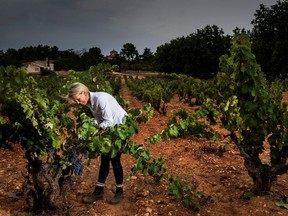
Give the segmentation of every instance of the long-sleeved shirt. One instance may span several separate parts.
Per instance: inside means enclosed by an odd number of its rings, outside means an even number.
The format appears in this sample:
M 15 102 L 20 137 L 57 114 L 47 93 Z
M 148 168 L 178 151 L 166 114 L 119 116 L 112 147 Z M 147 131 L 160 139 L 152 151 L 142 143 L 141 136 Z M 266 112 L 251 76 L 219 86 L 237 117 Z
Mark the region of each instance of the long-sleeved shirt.
M 87 107 L 89 107 L 93 115 L 95 124 L 99 125 L 100 128 L 105 129 L 108 127 L 112 127 L 123 122 L 124 117 L 127 115 L 127 112 L 124 110 L 113 96 L 105 92 L 90 92 L 90 103 L 87 103 Z

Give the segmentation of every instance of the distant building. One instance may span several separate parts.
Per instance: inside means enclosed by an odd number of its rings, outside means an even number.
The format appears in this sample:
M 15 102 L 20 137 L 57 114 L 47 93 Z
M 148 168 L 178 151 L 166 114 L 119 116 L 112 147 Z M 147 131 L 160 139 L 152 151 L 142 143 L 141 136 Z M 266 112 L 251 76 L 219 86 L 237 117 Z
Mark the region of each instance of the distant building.
M 49 70 L 54 71 L 54 63 L 50 61 L 49 61 L 48 57 L 46 60 L 42 61 L 39 60 L 31 62 L 24 63 L 24 67 L 25 65 L 27 68 L 28 74 L 40 74 L 41 72 L 41 70 L 45 69 Z
M 109 60 L 115 59 L 114 58 L 119 56 L 118 52 L 117 51 L 113 49 L 114 50 L 110 51 L 110 55 L 108 56 L 107 57 L 108 61 Z

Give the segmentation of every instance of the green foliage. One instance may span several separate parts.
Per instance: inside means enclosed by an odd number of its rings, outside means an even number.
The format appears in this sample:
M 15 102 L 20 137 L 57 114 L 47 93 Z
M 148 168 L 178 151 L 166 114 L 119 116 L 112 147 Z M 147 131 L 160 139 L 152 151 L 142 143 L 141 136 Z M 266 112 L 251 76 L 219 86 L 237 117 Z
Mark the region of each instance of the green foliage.
M 156 134 L 154 135 L 147 138 L 146 137 L 146 141 L 148 141 L 153 144 L 157 143 L 162 141 L 162 136 L 160 134 Z
M 21 88 L 23 85 L 25 79 L 27 79 L 27 72 L 26 68 L 22 67 L 20 68 L 16 68 L 16 67 L 12 65 L 6 67 L 0 66 L 0 75 L 1 79 L 0 82 L 1 90 L 0 101 L 1 105 L 5 105 L 5 103 L 9 101 L 13 95 L 15 91 L 18 92 Z
M 79 119 L 81 126 L 78 127 L 78 136 L 79 142 L 88 147 L 88 150 L 92 153 L 93 157 L 97 156 L 101 154 L 109 154 L 114 158 L 119 151 L 126 152 L 130 152 L 129 147 L 131 143 L 129 140 L 132 135 L 138 132 L 139 128 L 137 121 L 146 122 L 151 118 L 150 106 L 146 105 L 143 109 L 139 109 L 138 113 L 132 111 L 133 113 L 128 111 L 128 115 L 122 124 L 115 125 L 115 126 L 104 131 L 101 131 L 98 126 L 93 124 L 93 119 L 84 113 L 81 114 Z
M 78 135 L 79 145 L 83 145 L 87 146 L 92 159 L 93 158 L 101 154 L 110 154 L 113 158 L 120 151 L 129 154 L 133 155 L 136 159 L 136 163 L 132 170 L 137 171 L 141 170 L 144 174 L 152 176 L 155 182 L 159 182 L 163 177 L 166 170 L 166 166 L 163 163 L 162 159 L 154 159 L 150 162 L 152 158 L 150 153 L 148 149 L 145 149 L 143 145 L 137 145 L 130 140 L 130 137 L 134 134 L 138 132 L 139 128 L 138 123 L 147 122 L 152 116 L 153 112 L 151 112 L 151 105 L 147 104 L 142 109 L 132 110 L 130 113 L 128 110 L 128 115 L 125 119 L 124 123 L 117 125 L 112 128 L 108 130 L 102 131 L 99 130 L 98 126 L 92 124 L 93 119 L 82 113 L 79 120 L 81 122 L 81 126 L 78 127 Z
M 178 177 L 169 176 L 168 181 L 169 179 L 169 193 L 172 195 L 176 196 L 178 199 L 182 199 L 185 205 L 186 205 L 197 211 L 201 209 L 202 206 L 210 202 L 213 202 L 213 200 L 210 196 L 206 197 L 203 192 L 199 191 L 196 191 L 194 187 L 189 186 L 188 184 L 184 182 Z
M 178 97 L 180 101 L 185 101 L 183 102 L 187 103 L 192 106 L 195 105 L 202 105 L 209 95 L 213 94 L 213 84 L 207 80 L 203 81 L 205 80 L 196 79 L 190 76 L 184 75 L 176 76 L 172 74 L 172 77 L 175 77 L 176 79 L 172 81 L 170 86 Z
M 214 76 L 218 70 L 218 61 L 219 57 L 227 52 L 229 48 L 230 36 L 225 36 L 223 30 L 218 28 L 218 27 L 214 25 L 212 26 L 207 26 L 199 30 L 195 33 L 193 33 L 186 37 L 183 37 L 171 40 L 170 43 L 167 43 L 158 47 L 155 54 L 154 62 L 156 70 L 167 73 L 178 73 L 191 75 L 196 78 L 210 78 Z
M 126 43 L 125 45 L 124 43 L 122 50 L 121 48 L 120 54 L 126 61 L 131 62 L 137 59 L 139 55 L 139 54 L 135 46 L 133 45 L 135 44 L 130 43 Z
M 20 92 L 20 90 L 25 84 L 24 80 L 28 79 L 27 75 L 27 71 L 24 67 L 18 68 L 14 66 L 10 66 L 6 67 L 0 66 L 0 115 L 2 120 L 3 120 L 0 126 L 1 135 L 0 137 L 1 147 L 8 139 L 12 140 L 16 139 L 14 132 L 13 134 L 14 129 L 9 123 L 10 119 L 6 117 L 10 115 L 13 119 L 18 114 L 15 110 L 15 104 L 13 100 L 14 94 Z
M 150 154 L 146 151 L 141 151 L 141 157 L 138 157 L 135 165 L 132 170 L 134 171 L 138 171 L 138 170 L 142 171 L 145 175 L 149 175 L 149 176 L 153 177 L 153 181 L 154 181 L 158 183 L 163 178 L 165 178 L 165 173 L 167 168 L 162 159 L 160 158 L 153 159 L 153 161 L 149 162 L 150 158 L 151 158 Z
M 252 46 L 253 48 L 253 52 L 256 56 L 257 60 L 261 66 L 263 72 L 270 78 L 274 79 L 278 77 L 285 78 L 287 77 L 288 69 L 287 65 L 288 59 L 288 41 L 287 36 L 288 30 L 288 1 L 286 0 L 282 1 L 278 0 L 275 4 L 268 7 L 262 4 L 260 6 L 256 11 L 254 15 L 255 17 L 252 21 L 253 27 L 251 35 L 251 39 L 253 42 Z
M 288 148 L 287 129 L 288 124 L 286 105 L 281 102 L 283 89 L 280 87 L 276 87 L 278 83 L 273 83 L 269 86 L 264 75 L 256 61 L 255 57 L 251 52 L 251 45 L 247 35 L 236 35 L 232 44 L 230 56 L 222 56 L 220 63 L 222 70 L 226 74 L 221 74 L 221 77 L 227 77 L 218 82 L 225 86 L 225 88 L 231 90 L 223 92 L 222 102 L 226 98 L 228 99 L 220 105 L 223 112 L 222 120 L 225 126 L 231 133 L 231 137 L 239 149 L 245 160 L 245 166 L 254 182 L 253 192 L 257 195 L 262 194 L 270 190 L 272 182 L 280 175 L 286 172 L 288 168 L 286 164 Z M 267 140 L 270 146 L 270 165 L 262 163 L 260 155 L 264 150 L 263 142 Z
M 161 114 L 165 115 L 167 112 L 167 103 L 171 100 L 174 95 L 174 91 L 171 87 L 167 81 L 159 78 L 156 79 L 154 78 L 136 79 L 130 78 L 130 80 L 127 80 L 127 85 L 132 95 L 143 101 L 147 103 L 150 103 L 155 110 Z
M 255 194 L 251 192 L 247 192 L 243 194 L 242 197 L 243 199 L 248 200 L 249 200 L 255 197 Z
M 152 136 L 145 139 L 153 144 L 160 142 L 164 139 L 168 140 L 173 139 L 179 137 L 186 137 L 188 136 L 196 138 L 201 138 L 218 139 L 222 136 L 214 130 L 211 126 L 200 119 L 208 115 L 207 110 L 200 109 L 189 115 L 185 110 L 178 110 L 174 111 L 172 116 L 168 119 L 167 126 L 160 134 L 156 134 Z
M 89 49 L 88 52 L 84 52 L 81 56 L 80 62 L 82 63 L 82 67 L 85 71 L 86 70 L 90 67 L 94 65 L 101 64 L 104 56 L 103 55 L 101 52 L 101 49 L 97 47 L 93 47 Z
M 89 71 L 91 73 L 107 72 L 109 72 L 113 70 L 114 67 L 114 69 L 118 68 L 117 65 L 113 65 L 112 67 L 109 63 L 99 63 L 96 65 L 90 66 Z
M 44 76 L 51 75 L 56 75 L 55 71 L 49 70 L 50 69 L 41 68 L 40 72 L 41 74 L 42 75 L 46 75 Z
M 288 209 L 288 198 L 285 196 L 281 196 L 281 197 L 277 202 L 276 200 L 276 205 L 280 207 Z

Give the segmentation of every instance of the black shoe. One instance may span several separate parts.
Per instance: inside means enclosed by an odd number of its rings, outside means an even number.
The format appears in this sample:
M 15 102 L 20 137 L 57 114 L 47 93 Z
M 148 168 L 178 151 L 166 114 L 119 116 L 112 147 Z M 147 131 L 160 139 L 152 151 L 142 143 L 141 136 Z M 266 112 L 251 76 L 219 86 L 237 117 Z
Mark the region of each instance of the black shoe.
M 110 203 L 111 201 L 111 204 L 116 204 L 120 202 L 121 200 L 122 202 L 123 196 L 123 188 L 121 187 L 117 187 L 116 189 L 115 196 L 111 199 Z
M 93 193 L 85 197 L 84 197 L 82 201 L 87 204 L 89 203 L 93 203 L 95 201 L 103 199 L 104 195 L 104 187 L 102 187 L 96 186 L 96 187 Z

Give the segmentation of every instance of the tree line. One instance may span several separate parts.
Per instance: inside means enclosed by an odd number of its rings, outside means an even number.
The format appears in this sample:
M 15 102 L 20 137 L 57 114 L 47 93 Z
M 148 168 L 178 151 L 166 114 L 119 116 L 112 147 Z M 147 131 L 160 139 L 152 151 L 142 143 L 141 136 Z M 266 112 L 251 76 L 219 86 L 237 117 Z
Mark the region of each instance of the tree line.
M 26 47 L 19 49 L 9 49 L 5 52 L 0 50 L 0 65 L 5 66 L 12 65 L 21 66 L 23 62 L 27 62 L 37 60 L 45 60 L 47 57 L 54 61 L 55 70 L 71 70 L 82 71 L 86 70 L 91 66 L 100 63 L 109 63 L 113 65 L 118 65 L 120 71 L 131 70 L 151 70 L 168 73 L 176 73 L 190 75 L 196 78 L 212 78 L 219 70 L 219 57 L 224 54 L 228 54 L 233 36 L 229 35 L 225 35 L 223 30 L 215 25 L 212 26 L 208 25 L 202 29 L 199 29 L 194 33 L 174 39 L 167 43 L 158 46 L 155 53 L 151 52 L 151 48 L 145 48 L 141 55 L 133 43 L 128 43 L 124 44 L 119 54 L 111 58 L 105 57 L 102 53 L 100 48 L 96 47 L 92 47 L 87 51 L 77 52 L 72 49 L 62 51 L 56 46 L 50 47 L 46 45 L 39 45 L 36 47 Z M 257 62 L 261 65 L 261 68 L 268 78 L 274 78 L 278 77 L 287 78 L 288 67 L 286 62 L 288 61 L 288 0 L 278 0 L 275 4 L 268 7 L 261 4 L 254 14 L 254 19 L 250 22 L 253 26 L 252 30 L 240 29 L 236 27 L 233 32 L 235 35 L 241 33 L 247 33 L 252 41 L 252 52 L 256 57 Z

